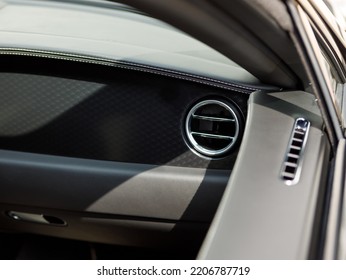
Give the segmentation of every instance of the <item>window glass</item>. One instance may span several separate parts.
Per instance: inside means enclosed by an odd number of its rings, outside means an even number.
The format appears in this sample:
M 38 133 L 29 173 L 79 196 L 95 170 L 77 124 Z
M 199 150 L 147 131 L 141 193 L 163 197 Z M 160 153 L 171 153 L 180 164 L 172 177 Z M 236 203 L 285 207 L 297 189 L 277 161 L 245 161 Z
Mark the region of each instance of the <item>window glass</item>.
M 342 84 L 340 77 L 338 74 L 338 72 L 335 68 L 333 64 L 328 57 L 323 51 L 323 49 L 321 49 L 322 54 L 323 58 L 323 62 L 328 76 L 329 81 L 331 85 L 333 95 L 333 99 L 336 107 L 341 111 L 342 105 L 342 93 L 340 85 Z
M 339 53 L 334 49 L 336 45 L 332 38 L 329 35 L 328 40 L 317 30 L 315 24 L 311 23 L 317 40 L 320 52 L 320 65 L 325 76 L 326 81 L 330 89 L 330 93 L 337 113 L 341 122 L 342 116 L 343 92 L 343 85 L 345 82 L 345 77 L 344 68 L 341 64 Z

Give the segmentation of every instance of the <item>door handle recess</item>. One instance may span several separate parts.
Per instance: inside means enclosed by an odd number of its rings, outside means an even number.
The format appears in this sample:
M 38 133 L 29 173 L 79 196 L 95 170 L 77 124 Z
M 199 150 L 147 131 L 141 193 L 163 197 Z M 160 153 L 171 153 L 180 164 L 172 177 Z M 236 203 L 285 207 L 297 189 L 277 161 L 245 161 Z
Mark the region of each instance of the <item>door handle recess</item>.
M 37 223 L 50 225 L 61 226 L 66 226 L 67 224 L 65 221 L 57 217 L 48 215 L 41 214 L 37 214 L 22 212 L 14 211 L 10 211 L 6 213 L 10 218 L 17 221 L 21 221 Z

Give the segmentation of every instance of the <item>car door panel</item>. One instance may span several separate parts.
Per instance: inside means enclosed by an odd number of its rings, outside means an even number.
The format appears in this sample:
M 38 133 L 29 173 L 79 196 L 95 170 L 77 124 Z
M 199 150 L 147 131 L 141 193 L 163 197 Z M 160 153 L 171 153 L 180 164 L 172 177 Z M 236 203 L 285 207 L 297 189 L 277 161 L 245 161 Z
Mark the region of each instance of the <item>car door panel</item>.
M 249 99 L 249 115 L 243 142 L 239 153 L 238 159 L 215 217 L 200 253 L 199 257 L 210 259 L 218 258 L 227 259 L 309 259 L 312 242 L 317 238 L 315 229 L 316 225 L 315 221 L 321 221 L 318 210 L 322 207 L 322 199 L 327 176 L 329 153 L 329 143 L 322 129 L 322 122 L 317 104 L 313 95 L 301 92 L 282 92 L 266 94 L 254 93 Z M 305 148 L 300 156 L 301 173 L 299 181 L 292 184 L 286 184 L 281 174 L 296 118 L 304 118 L 311 123 Z
M 36 57 L 23 57 L 14 54 L 1 56 L 0 79 L 1 90 L 0 151 L 0 201 L 2 230 L 14 230 L 94 241 L 127 245 L 160 244 L 166 243 L 173 247 L 186 242 L 200 243 L 213 217 L 226 185 L 237 155 L 238 147 L 218 160 L 200 156 L 187 145 L 184 129 L 185 118 L 189 109 L 198 101 L 211 97 L 226 100 L 238 108 L 240 118 L 245 117 L 250 89 L 237 88 L 215 80 L 211 84 L 191 79 L 177 72 L 174 77 L 167 77 L 164 70 L 153 73 L 86 62 L 80 62 L 63 59 Z M 43 224 L 24 218 L 36 216 L 43 221 L 46 217 L 63 221 L 63 225 L 51 223 Z M 18 213 L 24 217 L 15 220 L 10 213 Z M 111 236 L 112 231 L 119 232 Z

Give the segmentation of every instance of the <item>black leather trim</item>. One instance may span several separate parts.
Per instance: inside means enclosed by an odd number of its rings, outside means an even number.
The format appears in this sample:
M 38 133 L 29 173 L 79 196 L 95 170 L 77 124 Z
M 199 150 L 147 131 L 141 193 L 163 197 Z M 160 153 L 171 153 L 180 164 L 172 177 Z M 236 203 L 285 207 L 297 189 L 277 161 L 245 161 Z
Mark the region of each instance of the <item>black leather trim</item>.
M 124 162 L 206 168 L 231 169 L 236 158 L 236 150 L 224 159 L 212 160 L 201 158 L 190 150 L 185 143 L 183 135 L 184 118 L 189 108 L 197 101 L 210 96 L 215 96 L 227 99 L 238 107 L 243 116 L 246 116 L 248 94 L 185 80 L 159 75 L 154 75 L 150 72 L 139 72 L 128 69 L 47 58 L 12 56 L 0 56 L 0 100 L 0 111 L 2 115 L 0 119 L 0 149 L 73 157 Z
M 109 59 L 95 56 L 91 56 L 62 52 L 55 52 L 43 50 L 30 49 L 22 48 L 24 49 L 14 48 L 0 48 L 0 55 L 9 55 L 24 56 L 59 59 L 62 60 L 80 62 L 95 64 L 109 66 L 155 74 L 199 83 L 206 85 L 250 94 L 252 92 L 259 90 L 265 90 L 269 89 L 274 90 L 279 88 L 265 86 L 257 86 L 247 85 L 236 82 L 230 82 L 194 74 L 169 69 L 130 61 Z

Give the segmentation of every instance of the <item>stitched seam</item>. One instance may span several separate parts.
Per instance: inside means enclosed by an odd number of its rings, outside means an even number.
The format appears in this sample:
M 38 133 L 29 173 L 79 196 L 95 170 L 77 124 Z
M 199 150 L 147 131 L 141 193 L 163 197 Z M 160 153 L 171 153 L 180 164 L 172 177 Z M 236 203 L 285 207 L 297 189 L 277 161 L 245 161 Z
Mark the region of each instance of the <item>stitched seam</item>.
M 196 75 L 197 74 L 184 73 L 183 75 L 189 76 L 193 78 L 196 78 L 206 80 L 217 83 L 219 83 L 234 87 L 238 87 L 244 89 L 253 91 L 257 90 L 257 88 L 253 88 L 240 85 L 227 82 L 210 78 L 202 76 Z M 131 62 L 125 61 L 121 61 L 121 63 L 132 65 L 139 66 L 146 68 L 149 68 L 160 71 L 169 72 L 180 75 L 183 73 L 176 71 L 168 69 L 165 69 L 153 66 L 139 64 Z
M 35 53 L 43 54 L 42 58 L 43 57 L 50 58 L 46 54 L 51 54 L 61 56 L 67 60 L 73 61 L 86 62 L 82 60 L 74 60 L 66 56 L 69 56 L 90 60 L 89 62 L 96 64 L 100 63 L 100 64 L 104 65 L 115 66 L 112 64 L 124 64 L 151 69 L 161 72 L 170 72 L 179 76 L 191 76 L 189 77 L 210 81 L 218 84 L 220 83 L 228 86 L 228 87 L 238 87 L 242 89 L 248 90 L 252 92 L 258 89 L 256 88 L 247 87 L 240 85 L 231 83 L 213 79 L 201 76 L 165 69 L 152 66 L 145 65 L 124 61 L 111 60 L 105 58 L 88 56 L 69 53 L 65 53 L 49 51 L 34 50 L 30 49 L 12 48 L 0 48 L 1 53 L 6 54 L 13 54 L 12 51 L 18 51 L 28 52 L 27 56 L 34 56 L 41 57 Z M 1 50 L 7 50 L 12 52 L 7 53 Z M 133 67 L 128 69 L 134 69 Z M 14 53 L 17 54 L 22 54 L 20 53 Z M 243 90 L 239 92 L 244 92 Z M 190 80 L 193 81 L 197 80 Z
M 184 75 L 189 76 L 195 78 L 207 80 L 217 83 L 221 83 L 230 86 L 237 87 L 253 91 L 258 89 L 259 88 L 235 84 L 236 83 L 227 82 L 202 76 L 194 74 L 180 72 L 168 69 L 153 66 L 145 65 L 128 61 L 121 61 L 115 60 L 99 57 L 95 57 L 91 56 L 81 55 L 70 53 L 66 53 L 50 51 L 35 50 L 31 49 L 13 48 L 0 48 L 0 50 L 8 50 L 13 51 L 11 50 L 18 51 L 31 52 L 52 54 L 64 56 L 72 56 L 74 57 L 95 60 L 99 60 L 114 63 L 120 63 L 141 67 L 158 70 L 159 71 L 170 72 L 179 75 Z
M 48 51 L 32 50 L 28 49 L 12 48 L 0 48 L 0 53 L 6 55 L 18 55 L 38 57 L 47 58 L 53 58 L 49 55 L 55 55 L 54 59 L 55 58 L 63 60 L 79 62 L 87 62 L 95 64 L 117 67 L 125 69 L 135 70 L 144 72 L 158 74 L 170 77 L 176 78 L 180 78 L 186 80 L 200 83 L 212 86 L 216 86 L 220 88 L 229 89 L 243 93 L 248 93 L 259 89 L 255 88 L 252 88 L 213 79 L 197 75 L 170 70 L 157 67 L 150 66 L 124 61 L 109 60 L 104 58 L 94 57 L 72 54 Z

